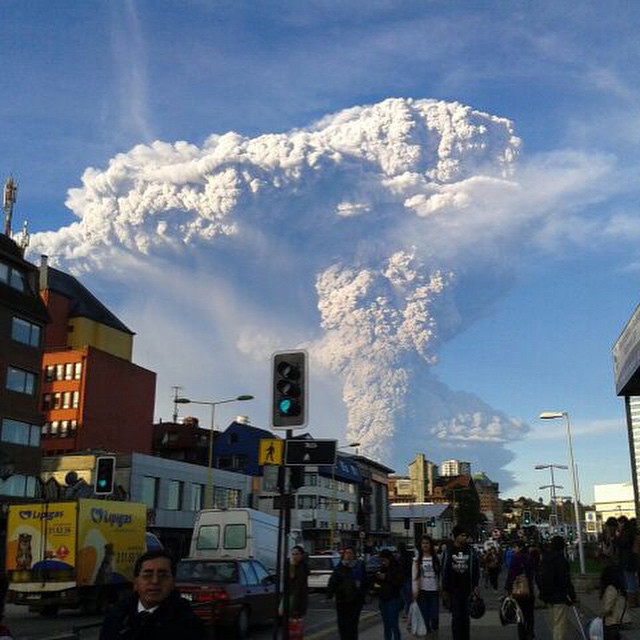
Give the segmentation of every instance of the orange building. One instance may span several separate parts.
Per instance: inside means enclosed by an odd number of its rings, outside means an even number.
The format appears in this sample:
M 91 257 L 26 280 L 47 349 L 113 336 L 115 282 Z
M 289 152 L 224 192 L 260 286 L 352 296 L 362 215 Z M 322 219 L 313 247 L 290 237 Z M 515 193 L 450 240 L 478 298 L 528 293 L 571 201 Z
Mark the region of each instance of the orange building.
M 156 374 L 131 362 L 134 334 L 92 294 L 72 276 L 50 267 L 44 256 L 40 269 L 40 293 L 52 320 L 45 330 L 42 384 L 42 410 L 45 416 L 41 444 L 44 455 L 58 455 L 90 449 L 103 449 L 115 452 L 152 453 Z

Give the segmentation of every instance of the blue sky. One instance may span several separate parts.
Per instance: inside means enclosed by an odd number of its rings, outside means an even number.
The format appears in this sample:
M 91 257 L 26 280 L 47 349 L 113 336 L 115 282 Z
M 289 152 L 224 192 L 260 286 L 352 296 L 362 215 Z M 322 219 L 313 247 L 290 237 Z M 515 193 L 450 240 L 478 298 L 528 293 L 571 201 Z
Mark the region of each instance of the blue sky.
M 248 138 L 306 127 L 327 114 L 393 97 L 457 101 L 479 111 L 509 119 L 522 143 L 520 165 L 555 177 L 550 165 L 571 162 L 596 176 L 559 199 L 561 212 L 534 244 L 526 233 L 509 240 L 514 256 L 488 261 L 502 273 L 492 294 L 474 311 L 478 296 L 467 270 L 468 326 L 441 346 L 432 373 L 450 388 L 475 394 L 494 409 L 529 424 L 529 432 L 505 446 L 516 455 L 505 467 L 515 479 L 504 494 L 539 496 L 549 477 L 532 467 L 538 463 L 567 463 L 567 450 L 562 423 L 536 420 L 541 410 L 567 410 L 571 416 L 583 495 L 590 500 L 593 484 L 630 481 L 623 403 L 614 392 L 611 347 L 638 302 L 638 185 L 640 9 L 632 2 L 483 2 L 257 2 L 122 2 L 58 3 L 5 0 L 0 7 L 6 27 L 0 34 L 5 87 L 0 105 L 0 175 L 14 175 L 20 184 L 14 229 L 27 217 L 32 231 L 56 231 L 77 219 L 65 204 L 68 189 L 77 188 L 87 167 L 103 170 L 113 158 L 140 144 L 184 140 L 201 147 L 212 133 L 236 132 Z M 156 352 L 157 344 L 145 337 L 164 323 L 119 290 L 117 278 L 101 279 L 95 268 L 84 267 L 83 281 L 114 308 L 137 333 L 136 360 L 159 372 L 157 417 L 170 418 L 171 384 L 182 384 L 193 397 L 220 397 L 257 390 L 255 408 L 244 408 L 257 424 L 266 424 L 266 374 L 251 366 L 242 390 L 215 374 L 210 382 L 190 374 L 199 351 L 165 322 L 188 361 Z M 339 437 L 345 410 L 337 405 L 334 416 L 324 408 L 316 434 Z M 217 364 L 235 356 L 233 351 L 219 350 Z M 188 270 L 206 269 L 190 254 Z M 291 332 L 302 340 L 309 338 L 298 325 Z M 558 480 L 570 494 L 569 477 Z M 323 379 L 321 395 L 332 385 Z M 558 184 L 568 177 L 558 170 Z

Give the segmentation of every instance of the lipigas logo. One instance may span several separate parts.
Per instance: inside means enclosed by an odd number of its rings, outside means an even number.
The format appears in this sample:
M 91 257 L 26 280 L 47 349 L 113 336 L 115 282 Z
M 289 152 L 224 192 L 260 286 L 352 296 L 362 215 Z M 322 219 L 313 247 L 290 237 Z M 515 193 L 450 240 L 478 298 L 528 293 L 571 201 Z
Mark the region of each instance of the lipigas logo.
M 114 512 L 109 512 L 108 510 L 101 508 L 91 508 L 91 521 L 97 524 L 106 523 L 113 527 L 121 527 L 132 522 L 132 516 L 129 514 Z
M 22 520 L 43 520 L 50 521 L 57 518 L 61 517 L 64 515 L 62 511 L 44 511 L 24 510 L 19 511 L 19 515 Z

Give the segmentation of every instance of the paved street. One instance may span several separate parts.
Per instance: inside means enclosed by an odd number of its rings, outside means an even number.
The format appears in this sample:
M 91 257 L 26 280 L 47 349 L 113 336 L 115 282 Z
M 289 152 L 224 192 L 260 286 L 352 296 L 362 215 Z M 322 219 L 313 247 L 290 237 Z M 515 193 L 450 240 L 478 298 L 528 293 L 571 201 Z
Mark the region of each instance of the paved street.
M 25 608 L 8 605 L 6 613 L 7 624 L 12 629 L 16 640 L 50 640 L 63 637 L 75 626 L 100 621 L 100 617 L 83 615 L 72 611 L 62 612 L 55 618 L 43 618 L 37 614 L 29 613 Z M 313 593 L 310 600 L 310 609 L 305 620 L 305 640 L 333 640 L 337 638 L 333 602 L 327 602 L 322 594 Z M 471 640 L 513 640 L 518 636 L 514 626 L 502 627 L 497 613 L 498 596 L 485 589 L 482 594 L 489 609 L 482 619 L 472 621 Z M 360 640 L 384 640 L 383 628 L 376 604 L 372 602 L 366 606 L 361 617 Z M 637 640 L 640 636 L 640 609 L 634 609 L 628 612 L 623 636 L 623 640 Z M 547 610 L 535 609 L 535 626 L 536 640 L 550 640 L 551 636 L 547 620 Z M 597 592 L 580 594 L 580 605 L 585 619 L 593 616 L 598 607 Z M 441 610 L 441 627 L 438 640 L 450 640 L 450 614 L 445 610 Z M 251 636 L 252 640 L 271 640 L 273 632 L 271 625 L 252 629 Z M 98 635 L 97 628 L 81 632 L 79 640 L 96 640 Z M 406 631 L 406 620 L 401 620 L 402 637 L 408 639 L 412 636 Z M 579 631 L 575 628 L 574 638 L 580 639 Z

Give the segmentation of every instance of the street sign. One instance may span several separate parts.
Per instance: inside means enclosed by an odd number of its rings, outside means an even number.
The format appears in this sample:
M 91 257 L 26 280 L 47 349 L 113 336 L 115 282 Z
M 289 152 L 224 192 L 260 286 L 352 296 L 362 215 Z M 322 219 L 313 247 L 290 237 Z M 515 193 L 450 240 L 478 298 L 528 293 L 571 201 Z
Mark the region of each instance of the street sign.
M 285 447 L 285 464 L 291 466 L 318 465 L 334 465 L 336 461 L 337 440 L 304 440 L 287 440 Z
M 284 445 L 284 441 L 280 439 L 261 439 L 259 443 L 259 465 L 282 465 L 283 461 Z

